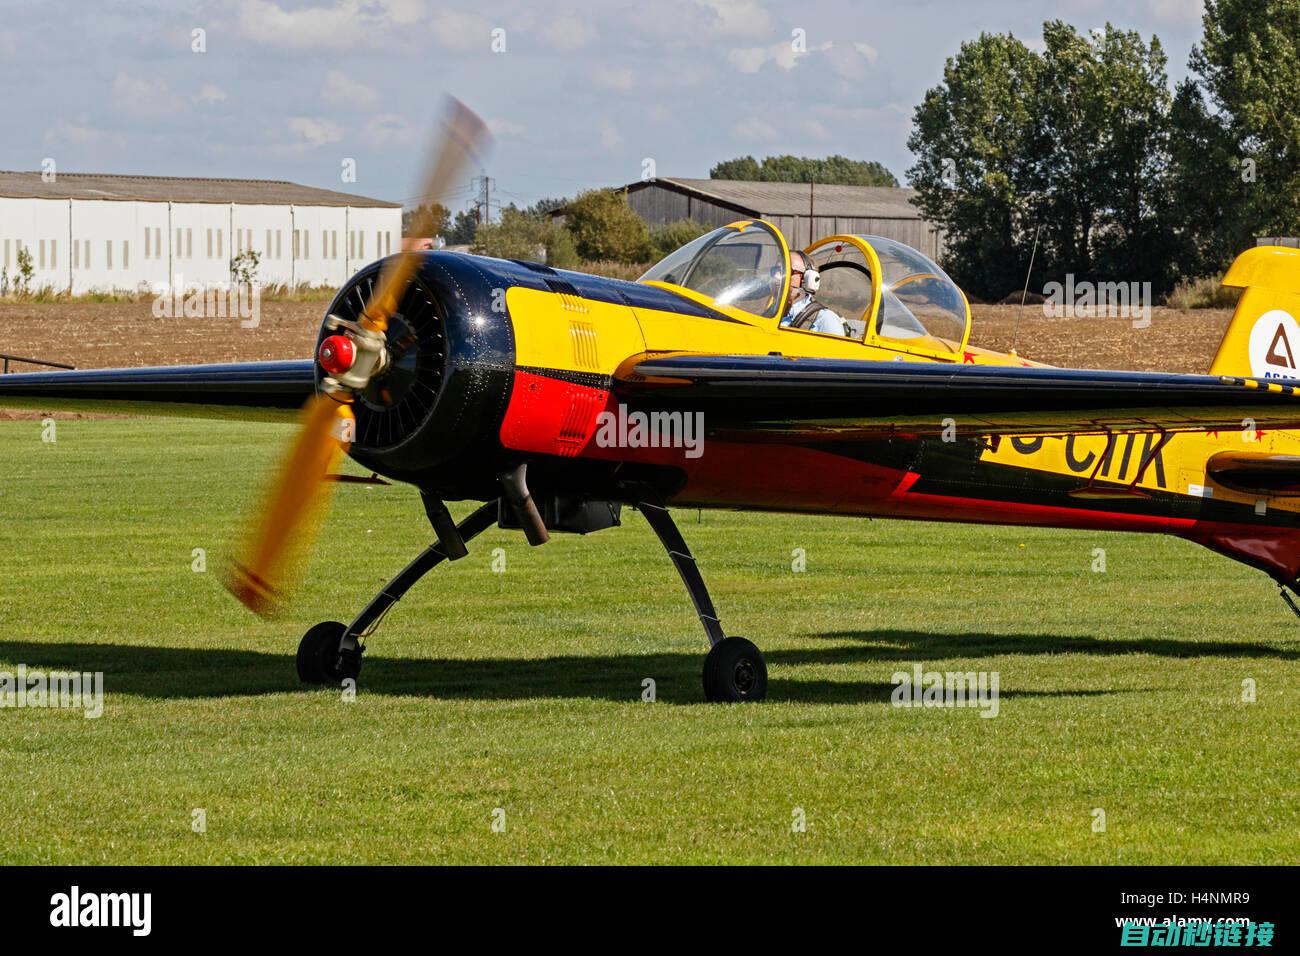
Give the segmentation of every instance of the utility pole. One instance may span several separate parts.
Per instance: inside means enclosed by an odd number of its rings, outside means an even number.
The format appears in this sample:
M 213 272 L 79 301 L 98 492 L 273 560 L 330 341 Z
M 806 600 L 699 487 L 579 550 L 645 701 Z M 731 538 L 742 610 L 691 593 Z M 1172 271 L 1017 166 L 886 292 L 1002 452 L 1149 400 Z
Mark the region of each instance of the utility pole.
M 491 222 L 491 192 L 492 178 L 484 173 L 472 181 L 479 197 L 475 200 L 476 214 L 476 220 L 479 225 Z

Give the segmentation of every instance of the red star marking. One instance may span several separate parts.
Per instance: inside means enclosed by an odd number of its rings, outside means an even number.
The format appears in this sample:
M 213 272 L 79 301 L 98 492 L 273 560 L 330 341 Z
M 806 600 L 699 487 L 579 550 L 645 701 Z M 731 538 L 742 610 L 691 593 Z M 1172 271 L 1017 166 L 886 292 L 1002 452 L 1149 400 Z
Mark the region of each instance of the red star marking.
M 975 364 L 976 358 L 974 354 L 968 351 L 963 351 L 963 364 Z

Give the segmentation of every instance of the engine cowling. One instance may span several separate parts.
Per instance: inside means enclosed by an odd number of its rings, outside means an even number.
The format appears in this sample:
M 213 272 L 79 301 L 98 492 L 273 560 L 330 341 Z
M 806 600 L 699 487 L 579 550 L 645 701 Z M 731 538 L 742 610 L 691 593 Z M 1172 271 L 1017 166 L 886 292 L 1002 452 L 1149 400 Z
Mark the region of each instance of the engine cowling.
M 360 464 L 385 476 L 419 485 L 448 498 L 474 497 L 490 487 L 502 457 L 498 437 L 501 420 L 509 400 L 515 362 L 513 331 L 505 309 L 500 278 L 484 272 L 467 256 L 436 252 L 426 254 L 387 329 L 386 365 L 355 398 L 356 429 L 350 455 Z M 379 277 L 380 263 L 374 263 L 355 275 L 332 301 L 328 315 L 350 322 L 358 321 Z M 333 330 L 323 323 L 316 345 L 318 387 L 328 373 L 324 361 L 335 367 L 343 363 Z

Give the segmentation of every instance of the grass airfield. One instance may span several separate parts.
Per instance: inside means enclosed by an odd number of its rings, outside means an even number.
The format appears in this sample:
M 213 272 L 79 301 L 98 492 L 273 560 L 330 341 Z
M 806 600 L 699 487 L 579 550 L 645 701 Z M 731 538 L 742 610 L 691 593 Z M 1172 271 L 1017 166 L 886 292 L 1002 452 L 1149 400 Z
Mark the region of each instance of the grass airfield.
M 1164 537 L 725 513 L 677 513 L 730 632 L 751 638 L 766 652 L 771 680 L 766 704 L 734 707 L 704 704 L 699 680 L 706 641 L 675 572 L 643 518 L 625 510 L 623 528 L 528 549 L 519 534 L 493 529 L 472 543 L 470 557 L 427 576 L 395 608 L 369 646 L 356 700 L 298 684 L 291 659 L 301 633 L 320 619 L 348 619 L 430 539 L 414 489 L 342 485 L 304 591 L 288 615 L 270 623 L 253 618 L 222 591 L 217 574 L 230 536 L 289 432 L 282 427 L 171 420 L 60 420 L 55 444 L 42 443 L 40 421 L 0 421 L 0 669 L 104 671 L 104 716 L 88 720 L 77 710 L 0 709 L 0 861 L 7 863 L 1293 863 L 1300 848 L 1300 626 L 1266 577 L 1186 542 Z M 1001 711 L 892 708 L 890 675 L 920 662 L 926 670 L 998 671 Z M 194 548 L 207 549 L 207 573 L 192 571 Z M 805 549 L 807 571 L 791 571 L 793 549 Z M 642 702 L 643 679 L 655 680 L 657 702 Z M 1092 571 L 1096 547 L 1106 549 L 1106 573 Z M 1257 701 L 1242 701 L 1245 679 L 1255 681 Z M 192 829 L 196 809 L 205 810 L 206 832 Z

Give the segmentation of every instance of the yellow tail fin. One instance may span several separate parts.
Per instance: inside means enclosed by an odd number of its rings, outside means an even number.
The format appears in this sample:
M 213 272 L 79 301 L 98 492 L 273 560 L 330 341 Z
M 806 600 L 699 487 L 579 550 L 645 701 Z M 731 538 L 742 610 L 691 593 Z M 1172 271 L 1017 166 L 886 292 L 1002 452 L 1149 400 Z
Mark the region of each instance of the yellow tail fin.
M 1277 246 L 1258 246 L 1243 253 L 1236 259 L 1223 280 L 1223 285 L 1245 289 L 1210 368 L 1211 374 L 1264 378 L 1300 379 L 1300 323 L 1300 249 Z

